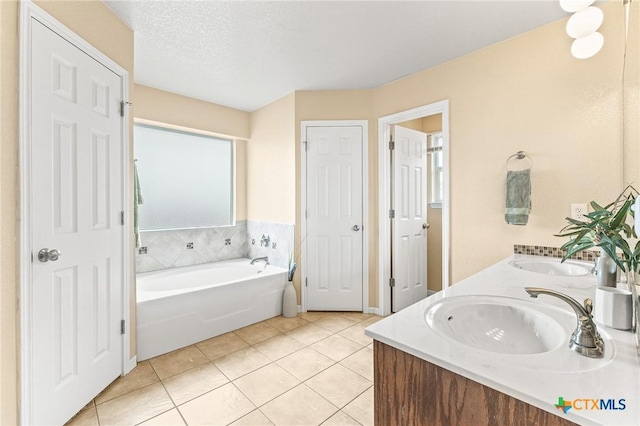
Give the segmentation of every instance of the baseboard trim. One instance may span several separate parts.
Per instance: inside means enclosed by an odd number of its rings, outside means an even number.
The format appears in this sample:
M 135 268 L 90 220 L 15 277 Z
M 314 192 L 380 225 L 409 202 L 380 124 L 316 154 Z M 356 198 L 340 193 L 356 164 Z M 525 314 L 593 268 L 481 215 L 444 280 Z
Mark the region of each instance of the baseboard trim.
M 376 307 L 368 307 L 365 313 L 379 315 L 380 317 L 381 313 L 379 312 L 381 312 L 380 308 Z

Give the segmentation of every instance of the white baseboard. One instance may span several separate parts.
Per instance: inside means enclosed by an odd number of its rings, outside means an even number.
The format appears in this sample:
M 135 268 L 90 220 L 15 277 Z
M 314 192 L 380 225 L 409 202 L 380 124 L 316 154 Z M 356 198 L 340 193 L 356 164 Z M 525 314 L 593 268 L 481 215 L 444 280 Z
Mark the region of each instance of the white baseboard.
M 381 312 L 380 308 L 376 307 L 368 307 L 365 313 L 378 315 L 382 315 L 379 313 Z

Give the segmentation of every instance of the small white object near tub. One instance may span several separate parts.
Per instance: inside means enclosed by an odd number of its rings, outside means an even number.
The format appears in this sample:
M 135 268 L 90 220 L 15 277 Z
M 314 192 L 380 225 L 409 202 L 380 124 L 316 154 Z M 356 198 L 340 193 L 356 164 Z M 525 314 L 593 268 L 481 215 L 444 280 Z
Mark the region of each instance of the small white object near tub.
M 262 263 L 251 265 L 249 258 L 226 261 L 137 274 L 137 361 L 148 359 L 281 314 L 283 293 L 286 282 L 286 269 Z

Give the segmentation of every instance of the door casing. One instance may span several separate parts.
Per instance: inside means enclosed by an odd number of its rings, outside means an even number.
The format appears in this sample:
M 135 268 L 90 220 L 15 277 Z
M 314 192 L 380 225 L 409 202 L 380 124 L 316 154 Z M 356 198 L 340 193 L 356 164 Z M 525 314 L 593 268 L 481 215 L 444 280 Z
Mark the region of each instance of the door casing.
M 36 19 L 91 57 L 112 71 L 122 79 L 121 99 L 126 102 L 129 98 L 129 75 L 127 71 L 67 27 L 30 1 L 20 1 L 20 30 L 19 133 L 19 167 L 20 189 L 19 266 L 20 301 L 19 305 L 20 337 L 20 423 L 31 424 L 33 405 L 31 395 L 31 389 L 33 385 L 31 355 L 32 350 L 31 291 L 32 278 L 31 273 L 32 254 L 35 250 L 31 245 L 32 211 L 30 203 L 31 195 L 31 137 L 30 133 L 31 85 L 29 77 L 31 50 L 31 19 Z M 131 162 L 129 134 L 129 115 L 128 108 L 124 108 L 122 132 L 122 169 L 124 173 L 122 181 L 122 203 L 125 221 L 122 227 L 123 237 L 122 253 L 123 257 L 123 282 L 122 312 L 126 324 L 122 344 L 122 375 L 132 370 L 136 364 L 136 356 L 130 358 L 130 330 L 132 326 L 130 318 L 130 299 L 131 277 L 133 272 L 132 239 L 131 217 L 130 194 L 129 190 Z
M 301 199 L 300 208 L 301 226 L 300 243 L 301 263 L 300 267 L 301 273 L 301 281 L 300 285 L 301 291 L 301 305 L 300 310 L 306 313 L 307 295 L 305 284 L 307 258 L 304 241 L 307 234 L 307 221 L 304 213 L 307 203 L 306 183 L 307 179 L 306 160 L 306 154 L 304 142 L 307 127 L 316 127 L 321 126 L 328 127 L 351 126 L 361 126 L 363 130 L 362 169 L 363 203 L 364 209 L 362 233 L 363 231 L 363 287 L 362 292 L 364 313 L 376 313 L 378 309 L 369 307 L 369 288 L 368 261 L 369 243 L 368 202 L 368 120 L 337 120 L 323 121 L 301 121 L 301 128 L 300 155 L 301 172 L 300 176 L 301 186 Z
M 442 114 L 443 158 L 444 165 L 443 188 L 442 217 L 442 289 L 446 289 L 450 284 L 450 197 L 449 158 L 449 100 L 443 100 L 438 102 L 419 107 L 382 117 L 378 119 L 378 154 L 379 198 L 379 223 L 378 280 L 378 315 L 389 315 L 391 311 L 391 289 L 389 285 L 389 280 L 391 276 L 391 225 L 388 213 L 391 208 L 390 190 L 391 182 L 391 176 L 390 163 L 391 155 L 389 150 L 390 126 L 396 124 L 415 119 L 438 114 Z

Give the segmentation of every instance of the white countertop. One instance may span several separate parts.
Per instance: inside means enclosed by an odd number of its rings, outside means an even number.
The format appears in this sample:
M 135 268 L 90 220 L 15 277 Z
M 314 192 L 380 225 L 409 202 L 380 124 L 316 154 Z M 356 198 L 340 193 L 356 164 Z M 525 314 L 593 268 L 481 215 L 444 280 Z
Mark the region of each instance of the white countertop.
M 543 296 L 533 300 L 523 289 L 528 286 L 543 287 L 562 292 L 581 302 L 588 297 L 594 300 L 596 282 L 594 276 L 570 277 L 547 275 L 521 270 L 509 265 L 512 256 L 462 281 L 368 327 L 364 333 L 377 340 L 441 367 L 576 423 L 586 425 L 640 425 L 640 360 L 636 348 L 633 332 L 612 329 L 596 322 L 599 331 L 605 340 L 605 357 L 601 359 L 588 358 L 570 350 L 568 344 L 570 336 L 576 326 L 576 316 L 567 303 L 553 297 Z M 567 344 L 544 354 L 526 355 L 502 354 L 475 349 L 439 335 L 426 324 L 425 315 L 430 306 L 446 298 L 469 295 L 490 295 L 521 299 L 530 306 L 540 305 L 543 312 L 555 311 L 566 333 Z M 565 414 L 554 406 L 561 396 L 566 402 L 581 399 L 624 399 L 627 407 L 623 410 L 571 409 Z

